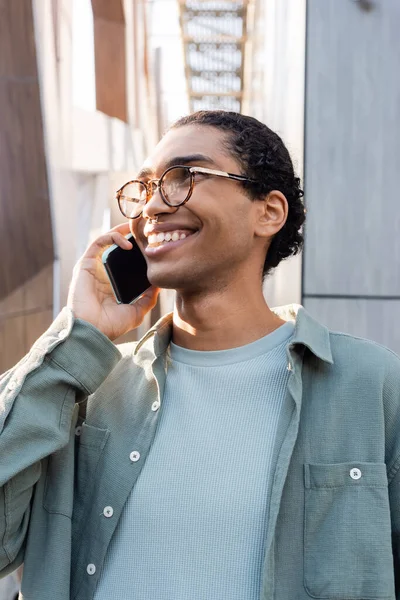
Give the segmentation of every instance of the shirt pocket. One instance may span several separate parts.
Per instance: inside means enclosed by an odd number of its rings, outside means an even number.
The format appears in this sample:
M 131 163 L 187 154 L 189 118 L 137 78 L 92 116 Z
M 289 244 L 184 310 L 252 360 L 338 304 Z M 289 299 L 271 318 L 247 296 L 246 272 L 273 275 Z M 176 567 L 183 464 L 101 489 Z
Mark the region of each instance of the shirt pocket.
M 394 582 L 390 514 L 386 465 L 382 463 L 342 463 L 338 464 L 305 464 L 304 570 L 304 583 L 307 593 L 314 598 L 334 599 L 341 600 L 394 599 Z
M 98 471 L 99 461 L 108 438 L 110 430 L 98 428 L 83 422 L 78 425 L 76 440 L 74 496 L 72 535 L 74 545 L 81 536 L 84 521 L 83 518 L 90 509 L 91 501 L 95 488 L 96 482 L 99 476 Z

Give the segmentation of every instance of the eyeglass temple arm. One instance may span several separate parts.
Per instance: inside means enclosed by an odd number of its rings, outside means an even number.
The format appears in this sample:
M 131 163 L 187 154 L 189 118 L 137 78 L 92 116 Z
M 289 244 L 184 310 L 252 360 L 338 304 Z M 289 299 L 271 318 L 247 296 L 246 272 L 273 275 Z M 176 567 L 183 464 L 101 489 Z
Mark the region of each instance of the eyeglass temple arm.
M 254 181 L 244 176 L 221 171 L 212 169 L 210 169 L 203 167 L 189 167 L 190 172 L 194 173 L 198 172 L 199 173 L 205 173 L 207 174 L 220 176 L 228 178 L 236 179 L 242 181 Z

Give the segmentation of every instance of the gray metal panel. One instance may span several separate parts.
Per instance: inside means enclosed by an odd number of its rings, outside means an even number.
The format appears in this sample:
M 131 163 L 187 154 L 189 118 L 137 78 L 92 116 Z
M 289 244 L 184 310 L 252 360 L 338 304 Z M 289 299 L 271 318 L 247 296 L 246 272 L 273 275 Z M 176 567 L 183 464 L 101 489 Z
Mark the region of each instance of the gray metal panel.
M 399 185 L 400 163 L 400 34 L 400 0 L 374 0 L 370 11 L 362 10 L 362 3 L 351 0 L 308 0 L 307 31 L 305 180 L 308 219 L 306 235 L 303 293 L 400 296 L 400 196 Z
M 388 347 L 400 355 L 400 330 L 398 323 L 400 312 L 400 301 L 384 300 L 359 300 L 337 299 L 315 299 L 309 298 L 304 300 L 304 307 L 313 317 L 333 330 L 352 334 L 364 338 L 371 339 Z

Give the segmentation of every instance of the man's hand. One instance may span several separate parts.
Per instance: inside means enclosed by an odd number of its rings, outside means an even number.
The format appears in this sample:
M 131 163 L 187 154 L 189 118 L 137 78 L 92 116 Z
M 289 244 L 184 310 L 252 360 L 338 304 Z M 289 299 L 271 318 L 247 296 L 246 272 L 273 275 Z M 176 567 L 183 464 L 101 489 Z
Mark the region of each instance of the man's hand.
M 152 287 L 144 293 L 142 297 L 132 305 L 117 304 L 102 262 L 102 254 L 106 248 L 115 243 L 122 248 L 128 250 L 133 246 L 123 235 L 129 233 L 128 223 L 113 228 L 112 230 L 96 239 L 88 248 L 74 268 L 72 280 L 69 291 L 67 304 L 72 310 L 76 318 L 82 319 L 92 324 L 111 340 L 115 339 L 140 325 L 148 311 L 155 306 L 159 292 L 158 288 Z

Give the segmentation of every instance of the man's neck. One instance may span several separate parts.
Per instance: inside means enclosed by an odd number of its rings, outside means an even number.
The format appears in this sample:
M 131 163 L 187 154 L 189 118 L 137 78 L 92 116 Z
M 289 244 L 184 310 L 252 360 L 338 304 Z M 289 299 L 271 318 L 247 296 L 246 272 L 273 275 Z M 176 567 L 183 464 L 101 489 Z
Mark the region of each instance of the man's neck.
M 173 342 L 178 345 L 189 349 L 206 351 L 221 350 L 242 346 L 257 340 L 275 330 L 285 322 L 270 310 L 264 298 L 260 287 L 259 291 L 253 294 L 232 294 L 228 290 L 200 295 L 189 295 L 177 294 L 176 304 L 173 319 Z

